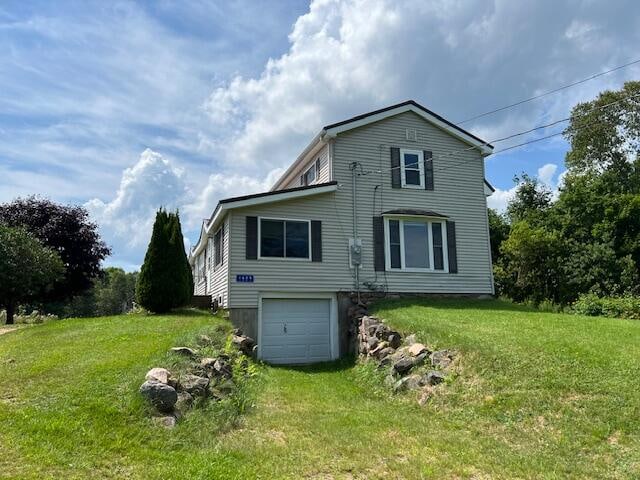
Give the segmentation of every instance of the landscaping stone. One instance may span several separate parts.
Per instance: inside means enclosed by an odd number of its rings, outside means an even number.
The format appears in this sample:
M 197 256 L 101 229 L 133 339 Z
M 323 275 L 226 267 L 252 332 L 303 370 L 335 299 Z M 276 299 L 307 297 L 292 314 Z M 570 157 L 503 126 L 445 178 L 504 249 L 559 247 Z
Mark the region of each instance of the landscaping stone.
M 409 357 L 403 357 L 393 363 L 393 369 L 402 376 L 412 369 L 414 365 L 414 359 Z
M 387 340 L 390 346 L 395 349 L 399 348 L 401 346 L 402 340 L 400 334 L 397 332 L 393 332 L 393 331 L 388 335 Z
M 433 366 L 437 368 L 444 369 L 448 368 L 451 364 L 454 358 L 454 353 L 450 351 L 445 349 L 446 350 L 442 350 L 436 351 L 431 354 L 431 362 Z
M 211 369 L 214 367 L 215 363 L 217 360 L 216 358 L 206 357 L 202 358 L 200 362 L 200 366 L 205 369 Z
M 400 379 L 394 384 L 393 389 L 396 392 L 407 390 L 412 390 L 420 388 L 422 385 L 422 376 L 418 374 L 413 374 Z
M 152 420 L 155 425 L 170 429 L 174 428 L 177 424 L 177 420 L 175 416 L 169 415 L 171 416 L 153 417 Z
M 196 351 L 188 347 L 172 347 L 170 350 L 171 352 L 193 358 L 197 355 Z
M 379 340 L 375 337 L 371 336 L 373 337 L 368 337 L 367 340 L 368 351 L 370 352 L 376 348 L 379 342 Z
M 194 399 L 190 393 L 186 392 L 179 392 L 175 407 L 176 410 L 183 412 L 189 409 L 193 405 Z
M 433 386 L 441 383 L 445 381 L 446 376 L 441 372 L 437 371 L 429 371 L 424 377 L 424 383 L 428 385 L 432 385 Z
M 189 393 L 193 396 L 205 396 L 210 382 L 208 378 L 190 374 L 182 377 L 180 383 L 183 390 Z
M 377 358 L 381 361 L 387 358 L 395 353 L 395 349 L 392 347 L 388 346 L 388 347 L 381 349 L 377 354 Z
M 379 356 L 379 352 L 388 347 L 388 342 L 384 341 L 379 341 L 376 346 L 370 353 L 371 356 L 377 357 Z
M 427 351 L 427 349 L 424 344 L 418 343 L 412 343 L 408 348 L 409 353 L 413 356 L 416 357 Z
M 178 397 L 175 388 L 160 382 L 147 380 L 141 386 L 139 390 L 141 394 L 161 412 L 171 412 L 173 409 Z
M 221 357 L 218 357 L 213 365 L 213 369 L 216 373 L 219 376 L 227 378 L 232 378 L 232 369 L 231 364 L 229 364 L 228 360 Z
M 383 340 L 387 340 L 388 337 L 390 333 L 390 328 L 386 325 L 381 323 L 377 325 L 375 332 L 375 336 L 379 339 Z
M 167 369 L 155 367 L 148 371 L 145 377 L 146 380 L 155 381 L 165 384 L 169 384 L 169 380 L 171 376 L 171 374 Z
M 253 348 L 256 344 L 255 340 L 250 337 L 242 335 L 243 336 L 236 335 L 232 335 L 232 342 L 240 351 L 246 355 L 252 355 Z

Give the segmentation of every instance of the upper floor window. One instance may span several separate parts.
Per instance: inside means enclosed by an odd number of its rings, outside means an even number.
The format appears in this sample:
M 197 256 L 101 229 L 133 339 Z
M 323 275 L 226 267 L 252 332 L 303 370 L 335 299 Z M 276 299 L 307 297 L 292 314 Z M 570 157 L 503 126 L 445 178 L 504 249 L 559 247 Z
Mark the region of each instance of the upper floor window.
M 310 222 L 303 220 L 288 220 L 259 218 L 259 232 L 260 258 L 280 258 L 303 259 L 310 259 Z
M 447 259 L 445 221 L 433 220 L 409 217 L 411 218 L 385 218 L 387 235 L 386 242 L 386 261 L 387 269 L 393 270 L 418 271 L 446 271 Z
M 310 185 L 314 183 L 318 180 L 320 171 L 320 159 L 318 158 L 312 165 L 301 177 L 301 185 L 304 186 Z
M 425 187 L 424 160 L 424 152 L 416 150 L 400 149 L 401 184 L 403 188 L 411 188 L 424 189 Z

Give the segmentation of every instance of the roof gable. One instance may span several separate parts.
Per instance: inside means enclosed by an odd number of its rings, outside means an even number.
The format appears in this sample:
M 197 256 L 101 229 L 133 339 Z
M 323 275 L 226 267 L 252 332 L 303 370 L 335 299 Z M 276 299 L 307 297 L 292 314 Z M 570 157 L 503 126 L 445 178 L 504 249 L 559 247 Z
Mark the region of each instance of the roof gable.
M 346 131 L 364 126 L 394 116 L 407 112 L 413 112 L 422 118 L 426 121 L 466 143 L 470 145 L 478 148 L 483 155 L 490 155 L 493 151 L 493 146 L 449 121 L 412 100 L 356 116 L 346 120 L 325 126 L 322 131 L 328 136 L 333 137 Z

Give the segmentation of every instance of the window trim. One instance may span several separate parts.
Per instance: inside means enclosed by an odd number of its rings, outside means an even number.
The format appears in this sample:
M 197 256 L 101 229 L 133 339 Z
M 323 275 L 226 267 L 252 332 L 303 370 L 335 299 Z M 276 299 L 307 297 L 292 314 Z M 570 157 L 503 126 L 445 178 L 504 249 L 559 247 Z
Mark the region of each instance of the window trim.
M 445 273 L 449 273 L 448 254 L 448 244 L 446 224 L 446 220 L 439 217 L 411 216 L 412 215 L 392 215 L 390 216 L 384 216 L 385 268 L 385 272 L 433 273 L 440 274 Z M 405 267 L 404 224 L 405 220 L 412 223 L 425 223 L 429 225 L 427 231 L 429 246 L 429 262 L 430 268 L 425 268 Z M 391 268 L 391 262 L 390 239 L 391 234 L 389 224 L 389 220 L 394 220 L 399 222 L 400 247 L 400 268 Z M 443 258 L 443 270 L 435 270 L 433 236 L 431 224 L 440 222 L 441 226 Z
M 218 267 L 224 265 L 224 223 L 215 231 L 213 238 L 213 249 L 214 253 L 213 258 L 213 270 L 216 271 Z M 219 248 L 216 244 L 216 238 L 220 233 L 220 243 Z M 217 258 L 216 258 L 219 253 L 220 262 L 216 262 Z
M 411 189 L 418 189 L 425 190 L 425 173 L 424 156 L 424 152 L 420 150 L 400 148 L 400 160 L 401 182 L 401 187 Z M 406 172 L 404 158 L 405 153 L 406 154 L 418 155 L 418 168 L 420 183 L 419 185 L 407 184 L 406 181 Z M 411 171 L 415 171 L 415 169 L 408 169 Z
M 258 216 L 257 242 L 258 244 L 258 260 L 279 261 L 285 261 L 312 262 L 312 249 L 311 226 L 311 220 L 304 219 L 290 218 Z M 264 256 L 262 255 L 261 224 L 262 220 L 282 221 L 286 223 L 287 221 L 294 222 L 302 222 L 307 223 L 308 253 L 308 257 L 304 258 L 300 257 L 286 257 L 286 225 L 285 227 L 284 244 L 283 246 L 284 256 L 280 257 Z
M 316 184 L 318 182 L 320 171 L 320 158 L 318 157 L 309 168 L 307 168 L 301 176 L 302 180 L 300 185 L 305 186 Z M 309 182 L 307 180 L 307 175 L 312 169 L 314 173 L 314 177 L 313 181 Z

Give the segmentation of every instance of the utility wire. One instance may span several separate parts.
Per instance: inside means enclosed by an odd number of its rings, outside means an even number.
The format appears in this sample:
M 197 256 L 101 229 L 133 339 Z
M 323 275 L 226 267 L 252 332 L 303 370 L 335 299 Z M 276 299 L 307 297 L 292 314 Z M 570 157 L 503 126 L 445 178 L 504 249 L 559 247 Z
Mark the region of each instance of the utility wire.
M 485 143 L 486 145 L 491 144 L 498 143 L 539 130 L 548 128 L 557 124 L 571 120 L 572 117 L 567 117 L 523 131 L 490 141 Z M 637 94 L 625 96 L 613 102 L 593 108 L 576 118 L 580 119 L 592 112 L 609 108 L 626 100 L 633 99 L 640 97 L 640 93 Z M 559 132 L 552 135 L 536 139 L 506 148 L 500 149 L 495 151 L 490 155 L 494 155 L 508 150 L 556 136 L 564 132 Z M 456 154 L 463 153 L 477 149 L 476 145 L 464 149 L 456 150 L 444 153 L 433 155 L 433 159 L 440 159 L 449 157 Z M 380 173 L 383 171 L 390 171 L 400 169 L 402 166 L 386 168 L 382 170 L 361 171 L 361 176 L 373 173 Z M 448 165 L 440 168 L 434 168 L 434 171 L 441 171 L 461 164 L 460 162 L 452 165 Z M 469 159 L 462 162 L 474 161 L 476 159 Z
M 640 59 L 638 59 L 633 61 L 593 75 L 583 79 L 548 91 L 513 103 L 493 110 L 476 115 L 458 122 L 457 125 L 459 125 L 490 115 L 524 104 L 529 102 L 561 91 L 586 82 L 605 75 L 630 66 L 636 64 L 640 63 Z

